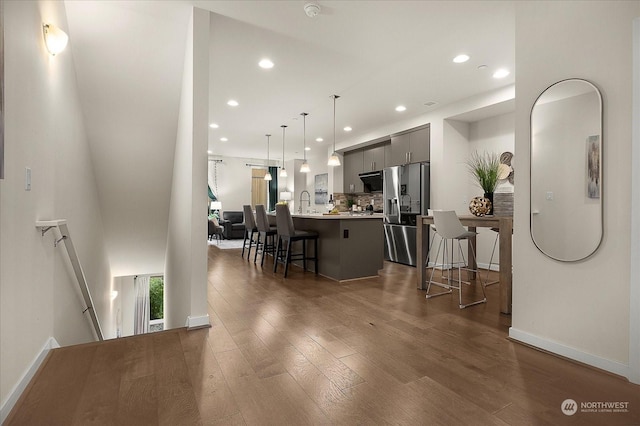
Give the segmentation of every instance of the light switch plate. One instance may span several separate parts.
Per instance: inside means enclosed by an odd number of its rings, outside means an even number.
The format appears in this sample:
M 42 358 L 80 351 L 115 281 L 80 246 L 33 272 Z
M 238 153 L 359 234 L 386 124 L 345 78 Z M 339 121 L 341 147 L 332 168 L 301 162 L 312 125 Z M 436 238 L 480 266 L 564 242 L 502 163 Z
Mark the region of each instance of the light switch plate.
M 31 189 L 31 168 L 27 167 L 25 169 L 25 191 L 30 191 Z

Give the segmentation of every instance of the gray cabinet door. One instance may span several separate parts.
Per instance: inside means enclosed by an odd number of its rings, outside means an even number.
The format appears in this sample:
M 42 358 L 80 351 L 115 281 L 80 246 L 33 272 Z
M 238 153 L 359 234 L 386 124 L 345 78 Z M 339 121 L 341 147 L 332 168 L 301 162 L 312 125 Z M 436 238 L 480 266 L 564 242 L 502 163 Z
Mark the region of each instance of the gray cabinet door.
M 392 146 L 391 142 L 388 142 L 388 143 L 384 145 L 384 168 L 393 166 L 392 159 Z
M 411 163 L 429 161 L 430 157 L 430 126 L 425 127 L 410 133 L 410 150 L 409 159 Z
M 430 157 L 430 126 L 428 125 L 399 134 L 391 136 L 391 166 L 396 165 L 429 161 Z
M 346 152 L 344 155 L 344 164 L 343 175 L 344 193 L 350 193 L 363 192 L 364 190 L 363 184 L 359 177 L 359 173 L 362 173 L 363 169 L 363 150 L 356 150 L 354 151 Z
M 411 140 L 410 133 L 406 133 L 391 137 L 391 165 L 400 165 L 405 164 L 409 162 L 408 155 L 410 151 L 410 144 Z
M 383 169 L 385 167 L 384 163 L 385 149 L 385 145 L 378 145 L 373 147 L 364 149 L 363 153 L 364 161 L 363 172 L 375 171 Z

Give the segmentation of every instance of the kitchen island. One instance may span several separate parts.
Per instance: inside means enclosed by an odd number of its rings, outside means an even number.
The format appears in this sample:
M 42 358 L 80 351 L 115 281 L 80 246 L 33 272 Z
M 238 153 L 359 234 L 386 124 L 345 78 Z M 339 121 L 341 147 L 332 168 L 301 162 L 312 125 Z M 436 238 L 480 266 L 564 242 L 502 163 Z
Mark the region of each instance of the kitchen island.
M 324 276 L 338 281 L 342 281 L 376 276 L 383 267 L 384 257 L 384 241 L 383 218 L 382 214 L 348 214 L 344 213 L 337 215 L 309 214 L 291 214 L 296 229 L 301 230 L 315 231 L 319 234 L 318 245 L 318 273 Z M 313 243 L 307 247 L 308 253 L 313 253 Z M 314 266 L 313 261 L 306 264 L 311 271 Z M 300 266 L 302 262 L 294 262 Z M 275 225 L 275 215 L 272 219 Z

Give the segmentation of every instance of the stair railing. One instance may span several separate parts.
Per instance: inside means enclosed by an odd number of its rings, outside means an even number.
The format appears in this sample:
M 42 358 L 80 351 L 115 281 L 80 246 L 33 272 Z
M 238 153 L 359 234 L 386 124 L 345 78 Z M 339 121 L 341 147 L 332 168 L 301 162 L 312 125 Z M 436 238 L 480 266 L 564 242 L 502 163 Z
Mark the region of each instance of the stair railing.
M 54 242 L 54 247 L 58 247 L 60 243 L 64 243 L 68 256 L 70 262 L 79 286 L 84 302 L 85 307 L 83 311 L 83 314 L 88 312 L 92 324 L 96 339 L 100 341 L 104 340 L 102 330 L 96 314 L 91 296 L 84 273 L 70 235 L 67 224 L 65 219 L 48 221 L 36 221 L 36 228 L 40 229 L 43 237 L 50 229 L 57 230 Z

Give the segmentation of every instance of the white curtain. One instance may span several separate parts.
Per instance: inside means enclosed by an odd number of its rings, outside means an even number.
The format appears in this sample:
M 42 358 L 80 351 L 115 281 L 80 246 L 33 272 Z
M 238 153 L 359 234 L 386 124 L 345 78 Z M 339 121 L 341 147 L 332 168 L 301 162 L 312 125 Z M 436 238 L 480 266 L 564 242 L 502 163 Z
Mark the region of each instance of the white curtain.
M 141 334 L 149 332 L 150 305 L 149 286 L 150 276 L 136 276 L 134 280 L 135 304 L 134 317 L 134 334 Z

